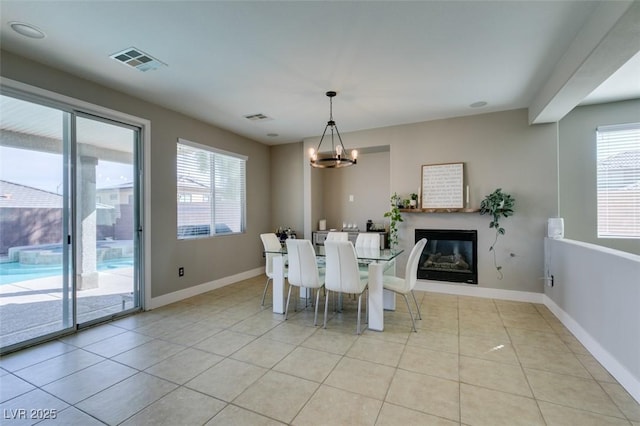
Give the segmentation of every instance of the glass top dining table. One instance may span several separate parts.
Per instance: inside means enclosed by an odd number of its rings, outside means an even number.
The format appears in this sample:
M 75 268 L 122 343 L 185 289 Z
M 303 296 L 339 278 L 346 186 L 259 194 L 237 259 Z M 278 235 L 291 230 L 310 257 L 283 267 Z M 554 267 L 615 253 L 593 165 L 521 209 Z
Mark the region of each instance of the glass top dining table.
M 394 259 L 405 251 L 402 249 L 381 249 L 365 247 L 355 247 L 356 253 L 358 260 L 369 261 L 376 261 L 383 262 L 390 261 Z M 325 247 L 320 245 L 314 245 L 316 257 L 323 258 L 326 256 L 325 251 Z M 279 254 L 286 255 L 287 251 L 286 245 L 279 250 L 271 251 L 267 250 L 265 253 Z
M 369 321 L 368 328 L 377 331 L 384 331 L 384 310 L 395 310 L 395 293 L 383 290 L 383 275 L 389 273 L 395 274 L 395 262 L 388 264 L 403 253 L 404 249 L 384 249 L 355 247 L 357 259 L 368 263 L 368 302 Z M 278 254 L 282 256 L 275 256 L 273 260 L 273 313 L 284 313 L 284 307 L 285 257 L 287 253 L 285 245 L 280 250 L 270 251 L 264 253 Z M 319 266 L 323 266 L 326 255 L 324 246 L 314 246 Z

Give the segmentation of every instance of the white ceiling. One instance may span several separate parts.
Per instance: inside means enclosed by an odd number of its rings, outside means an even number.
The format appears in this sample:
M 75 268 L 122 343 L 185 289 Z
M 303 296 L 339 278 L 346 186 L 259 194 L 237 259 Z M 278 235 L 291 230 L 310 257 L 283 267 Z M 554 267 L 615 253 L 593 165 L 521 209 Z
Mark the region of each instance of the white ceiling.
M 267 144 L 289 143 L 321 134 L 330 111 L 325 91 L 336 90 L 334 117 L 342 134 L 351 131 L 518 108 L 529 108 L 531 122 L 556 121 L 580 102 L 595 103 L 640 97 L 640 35 L 637 28 L 640 6 L 632 1 L 416 1 L 412 2 L 236 1 L 0 1 L 1 48 L 213 124 Z M 141 72 L 113 60 L 109 55 L 133 46 L 169 65 L 150 72 Z M 14 21 L 29 23 L 47 34 L 43 40 L 30 39 L 13 32 L 8 23 Z M 256 123 L 243 117 L 258 112 L 270 118 Z M 489 103 L 484 108 L 470 108 L 477 100 Z M 599 85 L 627 63 L 609 82 Z

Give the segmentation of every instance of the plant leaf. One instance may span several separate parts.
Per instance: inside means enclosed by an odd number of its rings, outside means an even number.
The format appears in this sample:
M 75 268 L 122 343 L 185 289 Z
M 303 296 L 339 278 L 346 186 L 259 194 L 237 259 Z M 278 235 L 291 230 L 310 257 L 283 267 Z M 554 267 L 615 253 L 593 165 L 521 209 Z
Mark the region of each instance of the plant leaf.
M 499 228 L 498 231 L 499 234 L 504 235 L 505 233 L 505 229 L 503 228 Z
M 496 268 L 498 272 L 499 271 L 502 269 L 502 266 L 499 266 Z

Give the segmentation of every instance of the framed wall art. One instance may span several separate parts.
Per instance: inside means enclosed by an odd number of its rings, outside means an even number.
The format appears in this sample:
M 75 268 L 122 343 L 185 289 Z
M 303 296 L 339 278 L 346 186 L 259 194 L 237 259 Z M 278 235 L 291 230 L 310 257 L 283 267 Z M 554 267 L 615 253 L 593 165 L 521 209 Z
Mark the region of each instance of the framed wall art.
M 460 209 L 464 208 L 463 189 L 464 163 L 447 163 L 443 164 L 423 165 L 421 176 L 421 190 L 422 196 L 421 209 Z

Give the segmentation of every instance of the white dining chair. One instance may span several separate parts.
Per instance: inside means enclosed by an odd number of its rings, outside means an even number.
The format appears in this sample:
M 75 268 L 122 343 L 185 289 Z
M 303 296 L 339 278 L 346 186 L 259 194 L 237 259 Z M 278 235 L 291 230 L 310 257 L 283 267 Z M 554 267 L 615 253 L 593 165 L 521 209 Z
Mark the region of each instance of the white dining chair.
M 329 293 L 332 292 L 358 295 L 357 324 L 356 330 L 357 334 L 361 334 L 360 325 L 362 295 L 367 287 L 367 279 L 360 276 L 355 248 L 350 241 L 325 241 L 326 266 L 325 285 L 326 293 L 325 300 L 324 327 L 326 330 L 328 310 Z
M 421 319 L 420 309 L 414 294 L 413 292 L 417 279 L 417 271 L 421 254 L 427 242 L 427 239 L 423 238 L 415 244 L 409 255 L 405 271 L 405 277 L 403 278 L 387 275 L 383 275 L 383 288 L 394 292 L 403 296 L 407 305 L 408 311 L 412 321 L 412 331 L 417 332 L 415 320 L 411 310 L 407 295 L 411 294 L 417 309 L 418 318 Z
M 368 250 L 373 251 L 380 251 L 380 233 L 359 233 L 356 238 L 355 246 L 357 251 L 361 251 L 363 252 Z M 371 262 L 370 260 L 364 260 L 360 259 L 359 262 L 359 270 L 362 279 L 368 277 L 368 267 Z
M 273 258 L 277 256 L 281 256 L 281 254 L 273 253 L 281 250 L 282 247 L 279 239 L 275 233 L 264 233 L 259 235 L 262 241 L 265 253 L 265 273 L 268 277 L 263 292 L 261 306 L 264 306 L 265 299 L 268 287 L 270 281 L 273 281 Z M 287 276 L 287 271 L 285 267 L 285 279 Z
M 317 291 L 324 286 L 325 276 L 319 273 L 315 252 L 311 241 L 300 239 L 287 239 L 286 242 L 288 258 L 288 276 L 289 288 L 285 310 L 285 321 L 288 317 L 288 311 L 291 294 L 292 286 L 296 286 L 300 288 L 316 289 L 316 296 L 314 320 L 314 326 L 317 326 L 318 306 L 320 291 Z
M 328 241 L 349 241 L 348 236 L 350 235 L 346 232 L 330 231 L 327 235 L 325 242 Z
M 358 248 L 363 248 L 380 249 L 380 233 L 370 232 L 368 233 L 359 233 L 356 238 L 355 247 Z

